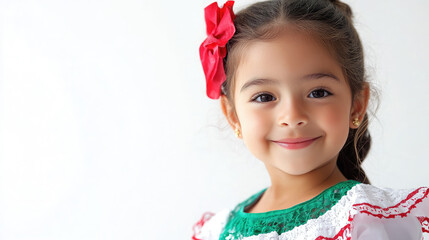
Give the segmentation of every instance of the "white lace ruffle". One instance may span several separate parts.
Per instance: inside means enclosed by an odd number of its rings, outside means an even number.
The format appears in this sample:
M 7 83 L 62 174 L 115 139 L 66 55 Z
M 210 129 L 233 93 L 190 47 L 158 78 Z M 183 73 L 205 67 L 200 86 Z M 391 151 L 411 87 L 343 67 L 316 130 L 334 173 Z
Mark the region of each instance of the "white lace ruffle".
M 201 240 L 219 240 L 220 234 L 221 234 L 223 229 L 227 222 L 229 214 L 231 210 L 229 209 L 224 209 L 220 211 L 219 211 L 206 222 L 204 224 L 202 227 L 200 232 L 196 237 Z

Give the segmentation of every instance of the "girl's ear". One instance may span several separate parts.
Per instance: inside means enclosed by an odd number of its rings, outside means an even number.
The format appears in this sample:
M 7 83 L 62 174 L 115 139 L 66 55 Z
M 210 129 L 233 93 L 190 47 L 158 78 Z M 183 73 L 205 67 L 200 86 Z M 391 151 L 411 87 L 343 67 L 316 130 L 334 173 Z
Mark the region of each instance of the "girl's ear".
M 237 129 L 241 131 L 241 127 L 237 117 L 235 111 L 232 106 L 232 105 L 228 99 L 225 95 L 221 95 L 220 100 L 221 106 L 223 113 L 227 119 L 231 127 L 235 130 Z
M 350 128 L 357 129 L 358 125 L 357 126 L 353 124 L 353 122 L 357 117 L 359 124 L 363 119 L 366 113 L 370 95 L 370 92 L 369 83 L 365 82 L 364 85 L 363 89 L 355 96 L 352 107 L 350 116 L 350 120 L 349 122 Z

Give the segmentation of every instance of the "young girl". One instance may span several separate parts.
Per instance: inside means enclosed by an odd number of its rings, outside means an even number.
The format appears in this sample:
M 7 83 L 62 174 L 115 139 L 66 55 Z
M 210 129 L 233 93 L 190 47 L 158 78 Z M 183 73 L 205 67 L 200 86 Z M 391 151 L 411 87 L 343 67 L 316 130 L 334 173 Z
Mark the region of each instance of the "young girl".
M 208 38 L 200 45 L 200 54 L 207 83 L 207 95 L 213 99 L 220 99 L 223 112 L 237 137 L 242 140 L 253 155 L 264 163 L 271 179 L 271 186 L 261 190 L 236 206 L 216 213 L 206 213 L 194 227 L 193 239 L 399 239 L 422 239 L 425 232 L 429 232 L 429 189 L 424 187 L 406 190 L 396 190 L 372 186 L 360 165 L 369 151 L 371 140 L 368 128 L 367 109 L 371 86 L 365 81 L 364 60 L 362 44 L 352 22 L 352 11 L 348 5 L 339 1 L 319 0 L 271 0 L 253 4 L 235 15 L 233 11 L 233 1 L 227 1 L 221 9 L 214 3 L 205 8 Z

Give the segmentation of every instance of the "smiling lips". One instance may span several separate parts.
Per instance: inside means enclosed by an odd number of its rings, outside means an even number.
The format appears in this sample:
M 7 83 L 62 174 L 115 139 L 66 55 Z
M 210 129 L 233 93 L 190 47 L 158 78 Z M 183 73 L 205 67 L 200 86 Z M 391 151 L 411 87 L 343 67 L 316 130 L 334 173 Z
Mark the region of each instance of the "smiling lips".
M 272 141 L 274 142 L 280 146 L 287 149 L 299 149 L 304 148 L 308 146 L 314 142 L 316 140 L 320 138 L 320 135 L 319 137 L 313 138 L 292 138 L 284 139 L 277 141 Z

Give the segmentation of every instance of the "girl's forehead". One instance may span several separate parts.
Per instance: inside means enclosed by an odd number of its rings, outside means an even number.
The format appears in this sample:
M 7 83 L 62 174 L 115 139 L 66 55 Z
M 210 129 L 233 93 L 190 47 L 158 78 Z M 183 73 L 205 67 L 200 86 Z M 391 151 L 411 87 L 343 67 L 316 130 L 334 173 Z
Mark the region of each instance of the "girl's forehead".
M 237 79 L 243 78 L 256 77 L 255 75 L 263 75 L 261 76 L 271 75 L 295 77 L 314 71 L 319 70 L 335 72 L 341 71 L 341 67 L 325 45 L 318 39 L 314 36 L 296 31 L 287 31 L 273 39 L 253 41 L 246 46 L 240 60 L 236 74 Z

